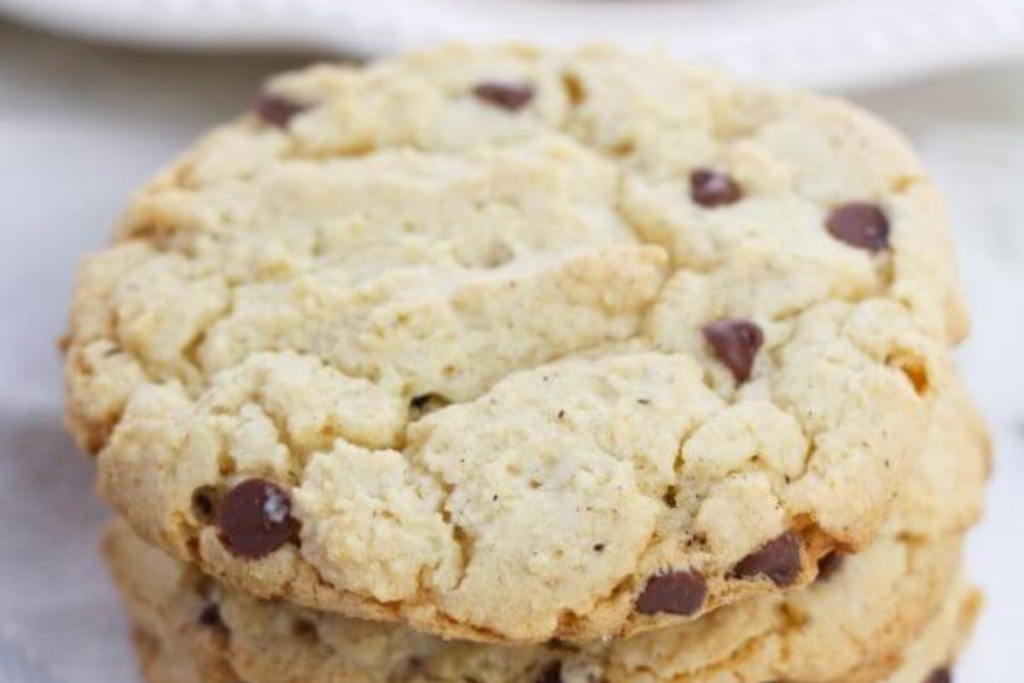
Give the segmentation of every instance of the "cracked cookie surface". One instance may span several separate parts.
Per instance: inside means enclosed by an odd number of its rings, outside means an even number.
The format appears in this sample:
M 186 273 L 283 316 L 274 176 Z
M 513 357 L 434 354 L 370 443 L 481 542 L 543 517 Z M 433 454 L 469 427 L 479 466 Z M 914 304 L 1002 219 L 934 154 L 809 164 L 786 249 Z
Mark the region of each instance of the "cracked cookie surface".
M 881 535 L 869 549 L 853 556 L 831 556 L 821 563 L 818 581 L 803 589 L 729 605 L 694 622 L 609 641 L 573 645 L 561 642 L 516 647 L 448 641 L 403 626 L 352 619 L 274 601 L 262 601 L 220 585 L 140 540 L 121 519 L 111 526 L 105 541 L 106 556 L 133 618 L 170 662 L 195 661 L 208 681 L 339 683 L 399 683 L 410 681 L 504 683 L 586 683 L 590 681 L 666 683 L 762 683 L 768 679 L 800 683 L 891 681 L 925 683 L 928 672 L 950 663 L 978 609 L 978 597 L 957 581 L 962 535 L 978 518 L 988 465 L 988 451 L 984 432 L 963 389 L 957 385 L 939 398 L 937 419 L 921 457 L 915 460 L 910 479 L 916 483 L 904 490 Z
M 405 621 L 424 631 L 474 640 L 531 641 L 623 635 L 691 618 L 744 597 L 780 592 L 811 580 L 818 559 L 835 548 L 858 550 L 873 539 L 923 437 L 947 345 L 967 332 L 940 202 L 917 160 L 895 133 L 837 100 L 739 85 L 721 74 L 685 68 L 656 55 L 628 55 L 600 47 L 552 54 L 519 47 L 480 49 L 452 47 L 360 68 L 321 66 L 273 79 L 253 113 L 213 133 L 139 193 L 116 231 L 116 244 L 85 262 L 72 310 L 67 356 L 68 421 L 82 447 L 98 454 L 100 489 L 143 537 L 243 590 L 361 617 Z

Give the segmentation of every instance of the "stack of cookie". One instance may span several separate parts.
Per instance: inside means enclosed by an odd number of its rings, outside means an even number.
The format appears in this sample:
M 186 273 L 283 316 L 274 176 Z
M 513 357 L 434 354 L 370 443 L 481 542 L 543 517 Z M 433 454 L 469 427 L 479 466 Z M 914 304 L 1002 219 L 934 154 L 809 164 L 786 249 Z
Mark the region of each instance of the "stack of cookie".
M 105 550 L 133 620 L 144 671 L 149 683 L 868 683 L 943 683 L 979 609 L 979 597 L 960 573 L 962 538 L 979 514 L 988 456 L 985 430 L 948 359 L 967 329 L 941 203 L 914 154 L 888 127 L 839 101 L 739 84 L 719 73 L 685 68 L 657 54 L 630 55 L 601 46 L 560 53 L 506 47 L 447 47 L 365 67 L 321 66 L 271 80 L 253 112 L 209 136 L 141 191 L 116 230 L 116 244 L 85 261 L 74 303 L 67 349 L 68 422 L 83 449 L 96 455 L 101 491 L 121 515 L 106 537 Z

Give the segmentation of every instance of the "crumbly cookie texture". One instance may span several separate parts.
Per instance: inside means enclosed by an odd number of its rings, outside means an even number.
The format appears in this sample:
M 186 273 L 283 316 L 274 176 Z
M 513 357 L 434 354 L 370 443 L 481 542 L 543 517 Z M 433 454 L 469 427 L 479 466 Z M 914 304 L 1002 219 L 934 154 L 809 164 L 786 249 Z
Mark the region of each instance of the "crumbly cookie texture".
M 213 133 L 140 192 L 117 229 L 115 245 L 85 261 L 72 309 L 66 364 L 68 422 L 82 447 L 97 454 L 103 493 L 146 539 L 247 591 L 362 617 L 399 620 L 441 635 L 490 641 L 576 640 L 641 631 L 697 616 L 728 602 L 806 584 L 826 551 L 859 549 L 874 538 L 913 454 L 919 450 L 935 388 L 943 383 L 945 347 L 966 333 L 941 203 L 916 158 L 895 134 L 870 117 L 836 100 L 740 85 L 718 73 L 687 69 L 656 55 L 628 55 L 602 47 L 554 54 L 521 47 L 451 47 L 361 68 L 322 66 L 272 80 L 253 113 Z
M 347 618 L 278 601 L 263 601 L 223 586 L 142 541 L 121 519 L 112 526 L 105 541 L 106 556 L 135 619 L 145 632 L 190 652 L 188 661 L 201 662 L 252 683 L 317 683 L 431 681 L 438 683 L 472 680 L 483 683 L 698 682 L 762 683 L 770 679 L 801 683 L 879 680 L 911 660 L 931 660 L 909 653 L 924 649 L 930 657 L 938 645 L 909 645 L 916 639 L 950 642 L 949 628 L 936 637 L 920 636 L 927 623 L 957 618 L 956 578 L 963 532 L 978 518 L 988 463 L 985 435 L 960 385 L 943 392 L 937 406 L 938 417 L 927 445 L 909 477 L 917 483 L 906 489 L 879 539 L 868 549 L 854 556 L 830 555 L 821 562 L 817 581 L 805 589 L 743 601 L 723 608 L 696 621 L 625 638 L 574 645 L 562 642 L 515 647 L 443 640 L 405 626 Z M 946 603 L 953 616 L 936 617 Z M 948 489 L 950 480 L 959 482 L 953 496 Z

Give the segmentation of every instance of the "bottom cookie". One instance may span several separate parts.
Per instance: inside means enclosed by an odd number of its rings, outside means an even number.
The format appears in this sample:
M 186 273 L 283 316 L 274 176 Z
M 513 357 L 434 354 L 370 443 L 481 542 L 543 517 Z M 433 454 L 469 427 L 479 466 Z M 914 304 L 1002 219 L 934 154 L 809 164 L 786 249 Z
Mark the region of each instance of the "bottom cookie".
M 891 539 L 825 569 L 825 579 L 786 598 L 763 599 L 726 608 L 685 627 L 667 629 L 623 640 L 574 646 L 557 643 L 526 647 L 502 647 L 444 641 L 400 626 L 348 619 L 280 603 L 266 602 L 223 589 L 209 579 L 144 544 L 121 523 L 115 523 L 107 537 L 106 552 L 136 626 L 136 640 L 148 683 L 549 683 L 869 683 L 944 683 L 940 672 L 954 658 L 981 603 L 977 594 L 957 582 L 960 537 L 914 542 Z
M 951 665 L 968 636 L 980 607 L 980 594 L 974 590 L 963 587 L 956 591 L 940 614 L 895 662 L 888 661 L 868 664 L 840 679 L 835 679 L 827 683 L 948 683 L 952 680 Z M 146 626 L 135 624 L 134 639 L 145 683 L 243 683 L 226 658 L 208 651 L 200 652 L 184 643 L 175 641 L 170 634 L 157 634 Z
M 951 664 L 969 635 L 981 605 L 980 593 L 962 585 L 948 600 L 943 610 L 896 660 L 868 664 L 839 679 L 834 679 L 827 683 L 948 683 L 952 681 Z M 201 651 L 183 642 L 177 642 L 170 633 L 160 634 L 150 627 L 137 623 L 134 629 L 134 641 L 145 683 L 244 683 L 225 656 L 219 656 L 208 650 Z M 545 683 L 558 680 L 553 674 Z

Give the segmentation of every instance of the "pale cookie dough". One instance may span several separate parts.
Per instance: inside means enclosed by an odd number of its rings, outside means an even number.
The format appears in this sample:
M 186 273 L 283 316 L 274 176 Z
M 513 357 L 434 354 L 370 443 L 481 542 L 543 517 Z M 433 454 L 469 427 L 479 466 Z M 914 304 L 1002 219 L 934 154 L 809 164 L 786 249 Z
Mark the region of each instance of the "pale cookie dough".
M 898 136 L 871 117 L 835 100 L 738 84 L 720 73 L 684 68 L 659 55 L 632 56 L 602 47 L 552 54 L 521 47 L 450 47 L 364 67 L 321 66 L 272 80 L 253 113 L 213 133 L 139 193 L 116 232 L 117 244 L 85 261 L 72 309 L 66 363 L 68 422 L 82 447 L 98 454 L 100 489 L 143 537 L 242 590 L 360 617 L 401 621 L 440 635 L 487 641 L 578 640 L 637 632 L 698 616 L 721 605 L 806 584 L 824 553 L 864 548 L 875 536 L 924 434 L 948 345 L 967 333 L 941 204 L 918 161 Z

